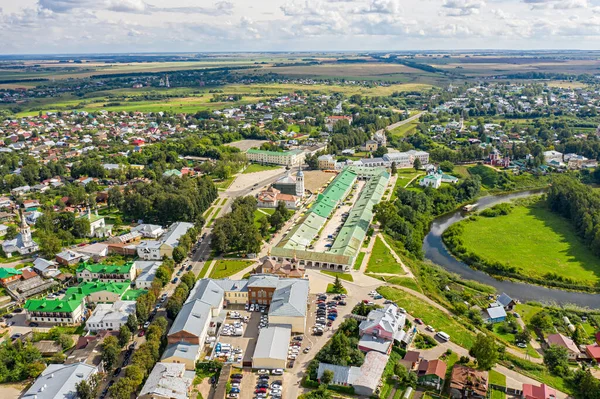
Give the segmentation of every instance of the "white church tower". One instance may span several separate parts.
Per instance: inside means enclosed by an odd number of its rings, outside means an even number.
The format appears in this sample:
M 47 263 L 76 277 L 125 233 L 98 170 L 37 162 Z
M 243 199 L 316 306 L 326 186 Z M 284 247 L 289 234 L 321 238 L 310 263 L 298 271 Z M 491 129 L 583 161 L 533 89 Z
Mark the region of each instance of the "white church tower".
M 305 189 L 304 184 L 304 175 L 301 169 L 297 172 L 296 179 L 296 196 L 303 197 Z

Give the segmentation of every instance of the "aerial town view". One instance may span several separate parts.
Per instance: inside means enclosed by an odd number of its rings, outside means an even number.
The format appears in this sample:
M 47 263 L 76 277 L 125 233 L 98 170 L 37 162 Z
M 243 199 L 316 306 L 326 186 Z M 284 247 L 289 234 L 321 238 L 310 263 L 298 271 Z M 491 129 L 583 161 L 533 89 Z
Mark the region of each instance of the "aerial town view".
M 260 2 L 196 0 L 0 0 L 0 257 L 0 399 L 567 399 L 600 399 L 600 6 L 597 0 L 431 0 L 265 0 Z

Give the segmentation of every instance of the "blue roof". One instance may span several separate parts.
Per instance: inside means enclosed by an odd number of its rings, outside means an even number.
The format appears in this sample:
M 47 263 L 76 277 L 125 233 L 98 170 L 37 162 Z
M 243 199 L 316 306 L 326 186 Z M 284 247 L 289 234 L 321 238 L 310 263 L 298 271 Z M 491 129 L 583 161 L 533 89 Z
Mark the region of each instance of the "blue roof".
M 490 319 L 497 319 L 504 318 L 506 317 L 506 313 L 503 307 L 499 306 L 495 306 L 497 307 L 491 307 L 486 310 L 488 314 Z

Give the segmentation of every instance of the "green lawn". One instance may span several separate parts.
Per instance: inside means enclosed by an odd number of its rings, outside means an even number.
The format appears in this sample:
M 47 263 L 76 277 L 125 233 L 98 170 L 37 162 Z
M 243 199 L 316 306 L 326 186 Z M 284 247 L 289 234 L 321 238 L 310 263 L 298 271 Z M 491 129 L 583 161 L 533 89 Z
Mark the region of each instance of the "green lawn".
M 521 274 L 537 278 L 544 278 L 545 273 L 552 273 L 562 277 L 567 277 L 582 285 L 596 285 L 600 280 L 600 259 L 591 252 L 581 241 L 569 221 L 553 213 L 540 204 L 529 206 L 516 206 L 509 215 L 490 218 L 480 217 L 473 221 L 463 222 L 464 230 L 461 236 L 466 249 L 489 261 L 513 266 L 519 269 Z
M 254 164 L 255 163 L 248 165 L 248 167 L 244 170 L 243 174 L 247 174 L 252 173 L 264 171 L 277 169 L 281 168 L 281 166 L 271 165 L 266 165 Z
M 337 293 L 335 292 L 334 291 L 334 285 L 333 283 L 329 283 L 326 288 L 326 293 Z M 346 288 L 343 288 L 342 291 L 343 294 L 347 294 L 347 292 Z
M 451 336 L 451 341 L 468 349 L 473 345 L 475 336 L 463 326 L 464 322 L 457 320 L 438 309 L 430 305 L 399 289 L 387 286 L 382 286 L 376 290 L 387 299 L 394 301 L 399 307 L 403 307 L 413 316 L 422 319 L 424 323 L 433 326 L 436 330 L 445 332 Z
M 418 292 L 422 292 L 421 288 L 419 287 L 417 282 L 412 278 L 406 277 L 384 277 L 385 281 L 390 283 L 391 284 L 402 286 L 413 290 Z
M 355 270 L 359 270 L 361 266 L 364 259 L 366 253 L 364 252 L 359 252 L 357 256 L 356 260 L 353 267 L 354 269 Z
M 205 263 L 198 276 L 198 278 L 204 278 L 207 273 L 211 262 L 212 262 L 212 258 L 209 258 Z
M 419 123 L 418 119 L 415 120 L 407 123 L 396 128 L 391 130 L 390 132 L 392 136 L 404 137 L 415 132 L 417 127 Z
M 529 325 L 532 317 L 537 313 L 543 309 L 542 307 L 528 304 L 526 303 L 520 303 L 515 306 L 514 310 L 518 313 L 520 317 L 526 325 Z
M 233 176 L 221 181 L 215 182 L 215 186 L 219 189 L 225 190 L 231 185 L 235 178 Z
M 422 173 L 423 172 L 418 172 L 411 168 L 409 169 L 399 169 L 397 172 L 397 179 L 391 197 L 393 201 L 396 197 L 396 193 L 397 189 L 401 187 L 405 187 L 414 177 Z
M 345 273 L 335 272 L 322 270 L 321 273 L 334 277 L 338 276 L 340 279 L 341 280 L 352 282 L 354 281 L 352 275 L 347 273 Z
M 218 279 L 222 278 L 229 277 L 241 271 L 254 263 L 254 261 L 242 260 L 219 259 L 216 263 L 211 272 L 209 277 L 214 279 Z
M 494 370 L 490 370 L 489 373 L 489 383 L 492 384 L 500 386 L 506 386 L 506 376 Z
M 377 237 L 367 265 L 367 272 L 376 273 L 384 273 L 397 274 L 401 275 L 405 274 L 402 266 L 398 263 L 396 261 L 381 239 Z

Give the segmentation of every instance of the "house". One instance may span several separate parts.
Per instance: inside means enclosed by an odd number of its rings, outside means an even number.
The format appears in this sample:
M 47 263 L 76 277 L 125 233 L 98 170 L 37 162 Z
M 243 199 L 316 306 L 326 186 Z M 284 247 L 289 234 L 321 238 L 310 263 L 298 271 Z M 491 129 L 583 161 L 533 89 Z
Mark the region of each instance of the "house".
M 568 353 L 569 360 L 576 360 L 582 354 L 578 347 L 573 340 L 559 333 L 556 334 L 552 334 L 548 335 L 547 340 L 548 345 L 550 346 L 554 345 L 562 347 L 566 349 Z
M 77 248 L 77 251 L 84 255 L 92 258 L 96 262 L 107 256 L 108 256 L 108 244 L 100 243 L 95 243 L 93 244 L 87 245 Z
M 273 187 L 259 193 L 257 197 L 257 206 L 260 208 L 276 208 L 280 202 L 284 203 L 286 209 L 297 209 L 300 204 L 300 197 L 294 195 L 286 194 L 282 194 L 280 191 Z
M 476 370 L 466 366 L 458 364 L 455 364 L 452 370 L 450 381 L 450 396 L 454 399 L 472 398 L 479 399 L 483 399 L 487 397 L 488 391 L 488 372 Z
M 285 261 L 287 260 L 278 261 L 268 258 L 252 272 L 255 274 L 272 274 L 284 278 L 303 278 L 305 273 L 305 267 L 295 262 Z
M 503 293 L 497 298 L 496 302 L 506 310 L 508 311 L 513 309 L 516 304 L 516 302 L 510 297 L 507 294 Z
M 524 399 L 556 399 L 557 395 L 556 390 L 544 384 L 538 386 L 530 384 L 523 384 L 521 398 Z
M 416 370 L 419 364 L 420 360 L 420 352 L 414 351 L 406 351 L 404 358 L 399 362 L 404 366 L 405 366 L 407 370 L 411 371 L 412 370 Z
M 145 238 L 149 238 L 156 239 L 161 236 L 164 232 L 164 230 L 161 226 L 157 225 L 149 224 L 141 224 L 136 226 L 131 229 L 131 232 L 137 232 L 141 234 Z
M 89 256 L 74 251 L 68 250 L 64 250 L 56 255 L 55 259 L 58 264 L 65 266 L 71 266 L 77 264 L 81 261 L 89 258 Z
M 191 389 L 194 376 L 194 372 L 186 372 L 185 364 L 169 363 L 164 363 L 160 362 L 155 365 L 147 379 L 137 399 L 187 399 Z
M 111 304 L 98 304 L 89 318 L 86 322 L 85 330 L 92 332 L 97 332 L 102 330 L 115 331 L 119 331 L 120 327 L 126 324 L 129 316 L 136 313 L 136 301 L 117 301 Z
M 65 295 L 84 295 L 89 303 L 113 303 L 120 300 L 125 292 L 129 289 L 130 283 L 129 281 L 121 282 L 113 282 L 87 281 L 89 282 L 84 282 L 77 286 L 68 288 Z
M 39 257 L 34 260 L 33 264 L 33 268 L 40 276 L 48 278 L 56 277 L 57 275 L 61 273 L 58 266 L 57 262 L 51 260 L 47 260 Z
M 194 371 L 201 352 L 199 344 L 191 344 L 184 342 L 175 343 L 169 344 L 165 350 L 161 359 L 161 363 L 168 363 L 183 364 L 186 370 Z
M 156 272 L 162 263 L 161 261 L 138 261 L 133 262 L 133 266 L 136 270 L 137 277 L 135 283 L 136 288 L 141 289 L 150 289 L 156 275 Z
M 9 283 L 14 281 L 19 280 L 22 278 L 22 271 L 7 267 L 8 268 L 0 268 L 0 285 L 5 286 Z
M 418 370 L 418 383 L 421 385 L 430 386 L 439 391 L 443 388 L 447 367 L 447 365 L 442 360 L 437 359 L 429 361 L 423 360 L 420 364 Z
M 551 162 L 562 163 L 563 161 L 563 153 L 557 151 L 551 150 L 550 151 L 546 151 L 543 153 L 545 162 L 548 164 Z
M 318 168 L 322 170 L 335 170 L 336 168 L 337 161 L 336 161 L 335 157 L 329 154 L 325 154 L 318 157 Z
M 84 295 L 79 295 L 65 296 L 61 299 L 28 299 L 25 304 L 26 318 L 29 322 L 40 322 L 61 325 L 71 325 L 80 323 L 84 315 Z
M 485 321 L 489 323 L 497 323 L 505 321 L 507 315 L 506 312 L 502 306 L 494 306 L 496 307 L 491 307 L 485 310 L 484 317 Z
M 165 232 L 160 241 L 142 241 L 137 248 L 137 255 L 143 260 L 162 260 L 164 256 L 172 258 L 174 248 L 178 246 L 179 240 L 190 228 L 194 227 L 193 224 L 185 222 L 176 222 Z
M 82 381 L 87 380 L 98 371 L 96 367 L 83 363 L 76 363 L 74 364 L 49 364 L 26 392 L 20 397 L 24 399 L 71 399 L 76 397 L 76 386 Z
M 327 369 L 332 371 L 334 375 L 332 385 L 352 386 L 356 395 L 365 396 L 369 397 L 375 394 L 379 385 L 382 375 L 389 358 L 388 356 L 374 351 L 366 353 L 363 365 L 361 367 L 336 365 L 324 363 L 319 363 L 317 374 L 319 380 Z
M 404 314 L 400 313 L 397 306 L 393 304 L 387 304 L 384 308 L 372 310 L 367 316 L 366 320 L 362 321 L 359 326 L 359 332 L 360 336 L 369 335 L 377 337 L 385 340 L 391 342 L 395 340 L 400 340 L 398 337 L 404 326 L 406 321 L 406 317 Z
M 586 348 L 586 354 L 597 362 L 600 362 L 600 344 L 597 343 L 593 345 L 587 345 Z
M 270 326 L 260 329 L 252 361 L 252 367 L 256 369 L 285 369 L 287 364 L 288 352 L 288 347 L 291 337 L 291 328 L 288 326 Z
M 377 150 L 378 146 L 378 142 L 374 140 L 369 140 L 365 142 L 360 148 L 361 151 L 370 152 Z
M 123 265 L 108 265 L 100 263 L 96 264 L 88 263 L 83 263 L 78 266 L 76 276 L 79 281 L 92 281 L 97 280 L 103 282 L 129 282 L 135 280 L 135 273 L 136 269 L 133 267 L 133 263 L 130 262 Z

